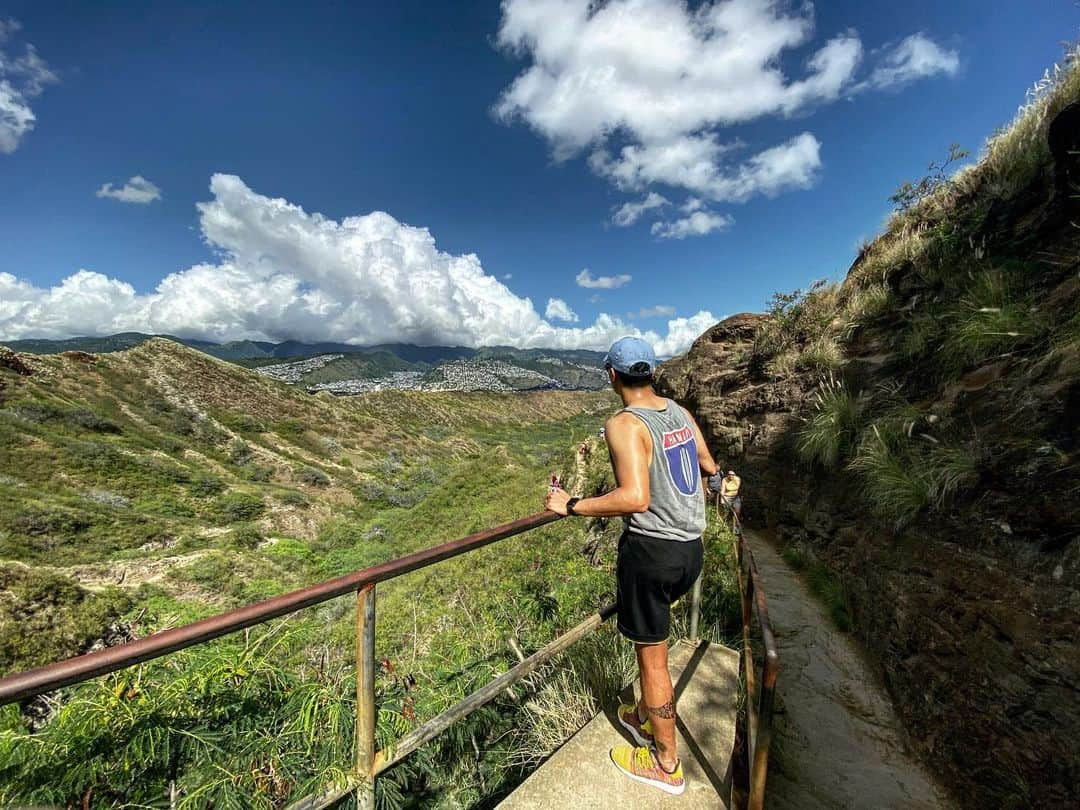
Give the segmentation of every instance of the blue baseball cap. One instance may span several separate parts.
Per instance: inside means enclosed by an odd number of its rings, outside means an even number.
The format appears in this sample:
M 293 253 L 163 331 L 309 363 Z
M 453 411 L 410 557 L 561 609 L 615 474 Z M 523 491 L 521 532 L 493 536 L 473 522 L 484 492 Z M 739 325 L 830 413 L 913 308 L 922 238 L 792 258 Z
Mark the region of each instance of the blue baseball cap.
M 652 346 L 646 341 L 638 337 L 626 336 L 614 342 L 604 360 L 604 365 L 624 374 L 636 377 L 647 377 L 652 375 L 658 363 Z

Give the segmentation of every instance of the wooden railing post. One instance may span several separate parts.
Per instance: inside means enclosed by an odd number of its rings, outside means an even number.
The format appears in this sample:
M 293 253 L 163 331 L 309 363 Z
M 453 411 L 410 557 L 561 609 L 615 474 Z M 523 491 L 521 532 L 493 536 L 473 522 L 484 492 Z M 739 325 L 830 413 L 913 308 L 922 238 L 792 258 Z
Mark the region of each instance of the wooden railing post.
M 376 717 L 374 688 L 375 674 L 375 584 L 370 583 L 357 590 L 356 678 L 357 682 L 356 730 L 355 736 L 356 768 L 360 781 L 356 791 L 356 802 L 358 810 L 371 810 L 375 806 L 374 783 L 374 762 L 376 749 L 375 730 Z

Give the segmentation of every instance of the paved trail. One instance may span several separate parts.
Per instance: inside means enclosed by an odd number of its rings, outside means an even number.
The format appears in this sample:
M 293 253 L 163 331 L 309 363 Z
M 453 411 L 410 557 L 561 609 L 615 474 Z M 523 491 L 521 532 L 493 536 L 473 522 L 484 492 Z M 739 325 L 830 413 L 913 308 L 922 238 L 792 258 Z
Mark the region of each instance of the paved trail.
M 801 578 L 784 563 L 772 545 L 750 530 L 745 533 L 759 567 L 777 639 L 781 663 L 776 737 L 769 771 L 767 805 L 772 810 L 816 810 L 827 808 L 882 810 L 927 810 L 954 806 L 904 744 L 904 734 L 890 701 L 850 638 L 836 630 Z

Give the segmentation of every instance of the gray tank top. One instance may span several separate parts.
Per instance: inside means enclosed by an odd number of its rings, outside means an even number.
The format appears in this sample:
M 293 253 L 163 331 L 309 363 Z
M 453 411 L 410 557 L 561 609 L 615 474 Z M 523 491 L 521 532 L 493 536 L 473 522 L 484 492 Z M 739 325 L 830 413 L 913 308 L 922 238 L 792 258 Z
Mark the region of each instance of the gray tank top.
M 631 514 L 626 519 L 629 531 L 649 537 L 687 542 L 701 538 L 706 525 L 704 500 L 702 494 L 696 441 L 693 429 L 684 411 L 670 398 L 663 410 L 629 407 L 623 409 L 641 419 L 649 431 L 652 439 L 652 456 L 649 469 L 650 503 L 647 512 Z

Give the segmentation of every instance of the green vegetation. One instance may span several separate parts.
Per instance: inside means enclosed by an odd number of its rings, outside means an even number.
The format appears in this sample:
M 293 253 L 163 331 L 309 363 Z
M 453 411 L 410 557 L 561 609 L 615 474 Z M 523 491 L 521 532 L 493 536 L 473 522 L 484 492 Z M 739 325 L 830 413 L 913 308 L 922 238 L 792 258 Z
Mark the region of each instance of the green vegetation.
M 0 406 L 0 639 L 0 670 L 10 672 L 75 654 L 113 636 L 142 635 L 338 575 L 537 511 L 550 471 L 573 472 L 575 446 L 594 432 L 617 403 L 607 393 L 461 394 L 386 392 L 347 400 L 307 395 L 164 341 L 151 341 L 131 351 L 77 364 L 61 356 L 27 358 L 36 373 L 17 380 L 2 369 L 5 399 Z M 87 795 L 94 806 L 175 804 L 181 807 L 280 806 L 341 775 L 352 750 L 354 607 L 346 597 L 302 612 L 277 626 L 239 634 L 59 692 L 56 703 L 33 723 L 14 706 L 0 712 L 0 803 L 81 803 Z M 616 521 L 564 521 L 384 584 L 378 589 L 379 719 L 379 736 L 385 745 L 517 662 L 512 644 L 528 655 L 612 598 Z M 379 779 L 379 807 L 474 806 L 492 802 L 625 683 L 632 650 L 607 627 Z M 733 637 L 739 623 L 730 554 L 709 558 L 702 631 L 717 639 Z M 594 491 L 610 484 L 606 454 L 595 451 L 580 486 Z M 78 407 L 119 428 L 101 431 L 96 419 L 66 417 Z M 566 717 L 549 710 L 560 703 L 577 708 Z M 685 625 L 685 604 L 675 622 Z
M 815 396 L 814 410 L 799 433 L 797 447 L 800 458 L 808 464 L 819 464 L 827 470 L 836 469 L 840 460 L 854 444 L 863 425 L 865 405 L 864 399 L 860 396 L 851 394 L 842 383 L 831 377 L 824 380 Z
M 925 414 L 907 402 L 898 387 L 879 390 L 874 396 L 852 395 L 842 383 L 831 378 L 823 381 L 815 395 L 813 411 L 797 434 L 797 451 L 802 462 L 834 471 L 843 467 L 855 475 L 857 487 L 876 513 L 901 528 L 925 509 L 945 509 L 957 493 L 978 481 L 985 455 L 977 440 L 957 441 L 958 432 L 953 424 Z
M 846 475 L 874 514 L 898 529 L 925 514 L 944 513 L 976 493 L 976 484 L 992 471 L 994 458 L 1024 459 L 1032 469 L 1053 464 L 1032 458 L 1041 421 L 1027 387 L 1042 384 L 1055 391 L 1054 376 L 1075 375 L 1080 318 L 1076 315 L 1074 222 L 1054 220 L 1066 209 L 1053 185 L 1056 172 L 1047 144 L 1048 125 L 1057 113 L 1080 98 L 1080 48 L 1069 51 L 1064 64 L 1036 86 L 1015 122 L 990 139 L 979 161 L 950 176 L 947 169 L 967 155 L 954 144 L 943 162 L 930 164 L 926 178 L 902 185 L 892 199 L 897 208 L 883 233 L 865 246 L 842 285 L 815 283 L 809 290 L 774 296 L 767 321 L 757 331 L 752 359 L 764 377 L 803 383 L 807 371 L 822 376 L 794 445 L 802 463 Z M 967 393 L 994 399 L 993 409 L 1016 436 L 979 437 L 973 428 L 984 416 L 965 412 Z M 892 380 L 888 387 L 867 392 L 867 367 L 874 378 Z M 865 365 L 849 374 L 849 358 L 857 358 Z

